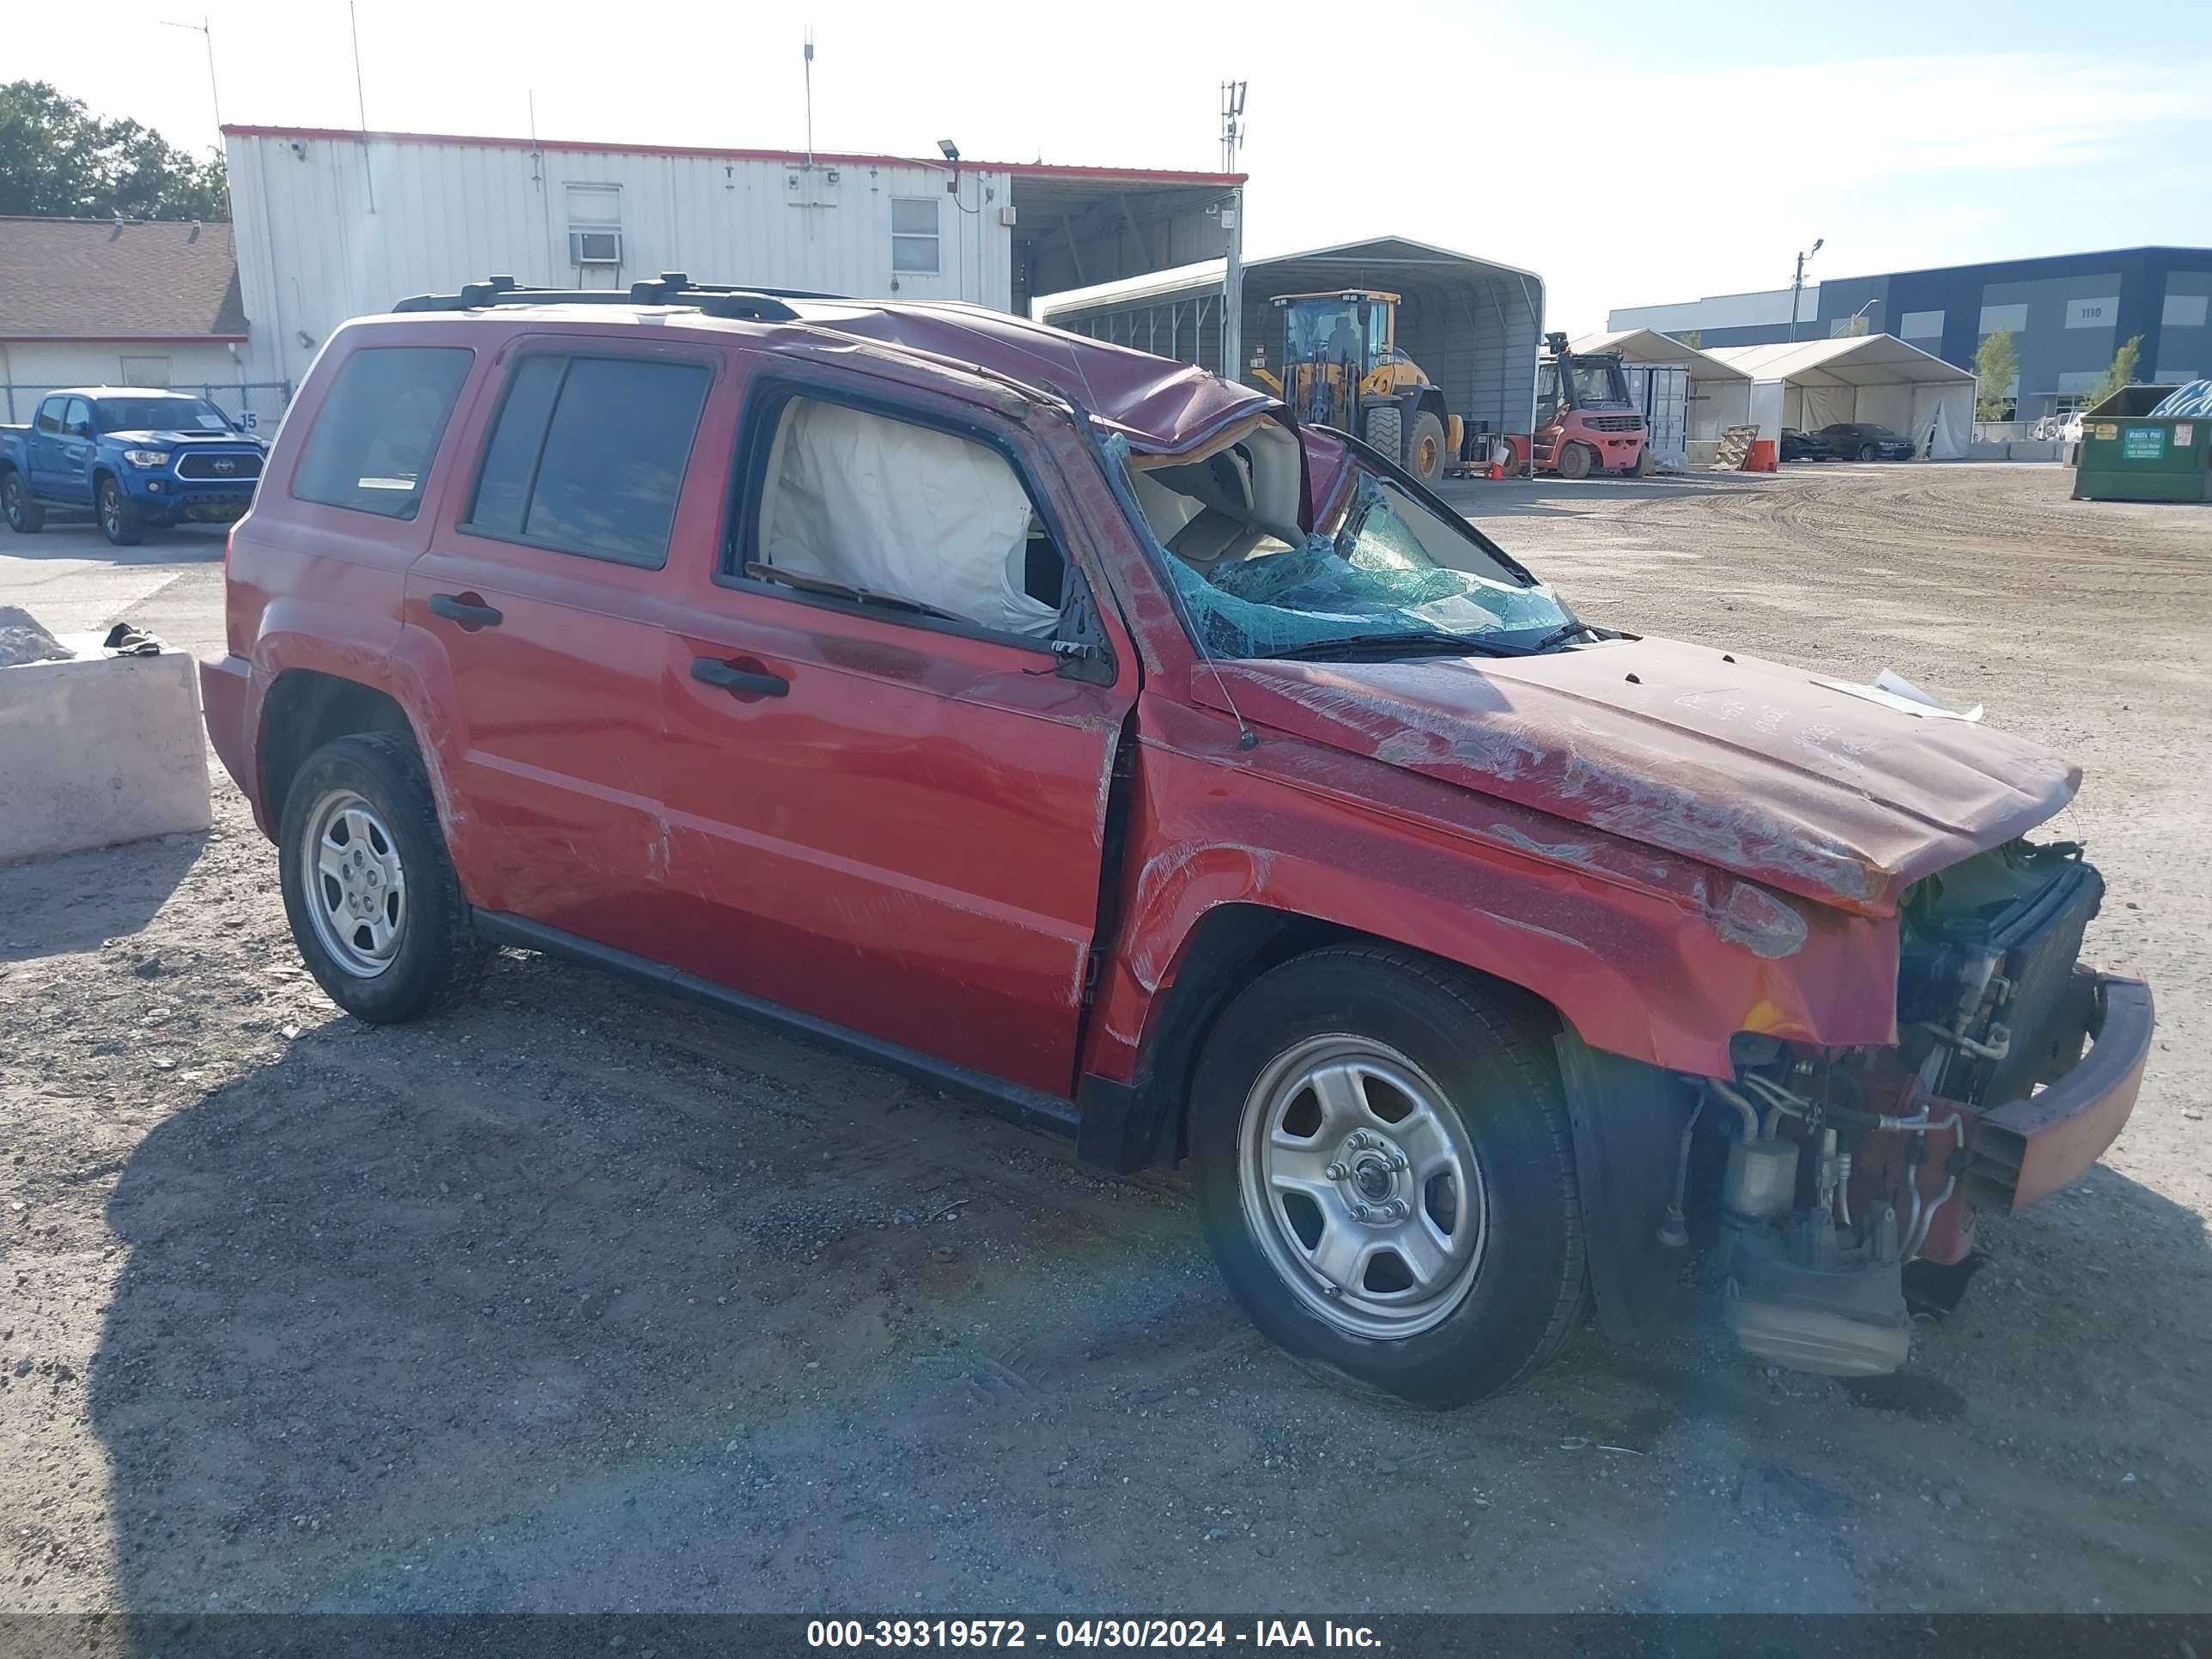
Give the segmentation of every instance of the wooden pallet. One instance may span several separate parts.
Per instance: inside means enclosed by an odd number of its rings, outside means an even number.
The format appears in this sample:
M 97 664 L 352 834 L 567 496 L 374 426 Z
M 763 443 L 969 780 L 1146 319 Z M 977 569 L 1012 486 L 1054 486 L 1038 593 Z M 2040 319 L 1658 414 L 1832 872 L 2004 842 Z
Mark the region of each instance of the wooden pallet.
M 1724 428 L 1712 470 L 1743 470 L 1759 432 L 1757 424 L 1729 425 Z

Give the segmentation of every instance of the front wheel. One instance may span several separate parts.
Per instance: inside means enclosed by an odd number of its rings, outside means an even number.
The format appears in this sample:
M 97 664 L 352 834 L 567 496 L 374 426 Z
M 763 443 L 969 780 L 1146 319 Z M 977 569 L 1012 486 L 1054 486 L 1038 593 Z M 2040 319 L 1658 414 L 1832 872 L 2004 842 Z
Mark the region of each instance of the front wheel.
M 1443 477 L 1446 459 L 1444 424 L 1431 412 L 1423 410 L 1414 414 L 1404 468 L 1423 483 L 1433 485 Z
M 1203 1225 L 1230 1289 L 1255 1325 L 1288 1351 L 1357 1383 L 1434 1408 L 1461 1406 L 1512 1385 L 1546 1363 L 1582 1323 L 1587 1272 L 1568 1121 L 1543 1018 L 1459 972 L 1386 947 L 1340 947 L 1294 959 L 1256 980 L 1224 1013 L 1200 1060 L 1190 1111 L 1190 1144 Z
M 1368 444 L 1395 465 L 1402 465 L 1404 458 L 1402 411 L 1396 405 L 1382 405 L 1370 410 L 1364 418 L 1363 436 Z
M 31 495 L 20 472 L 11 470 L 0 476 L 0 514 L 3 514 L 11 531 L 20 534 L 35 533 L 44 528 L 44 508 Z
M 121 546 L 137 545 L 143 541 L 144 533 L 143 516 L 137 504 L 130 500 L 114 478 L 104 476 L 98 485 L 95 501 L 97 518 L 103 534 L 112 544 Z
M 288 921 L 304 963 L 334 1002 L 368 1024 L 397 1023 L 425 1015 L 472 988 L 489 953 L 474 932 L 472 915 L 448 858 L 429 783 L 411 740 L 404 735 L 380 732 L 342 736 L 315 750 L 302 765 L 286 797 L 279 831 L 279 870 Z
M 1874 462 L 1879 459 L 1879 453 L 1876 447 L 1871 444 L 1864 444 L 1859 448 L 1856 457 L 1857 460 L 1863 463 Z

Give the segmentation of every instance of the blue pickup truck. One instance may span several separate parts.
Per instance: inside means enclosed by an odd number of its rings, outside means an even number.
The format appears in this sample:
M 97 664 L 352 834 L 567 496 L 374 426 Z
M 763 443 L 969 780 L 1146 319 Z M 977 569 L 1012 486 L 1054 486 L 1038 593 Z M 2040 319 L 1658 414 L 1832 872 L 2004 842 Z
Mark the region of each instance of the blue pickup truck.
M 202 397 L 145 388 L 89 387 L 59 390 L 42 398 L 29 425 L 0 426 L 0 513 L 17 534 L 41 530 L 49 513 L 91 514 L 111 544 L 131 546 L 148 531 L 187 521 L 228 523 L 242 516 L 251 504 L 266 453 L 267 444 L 239 430 L 222 410 Z

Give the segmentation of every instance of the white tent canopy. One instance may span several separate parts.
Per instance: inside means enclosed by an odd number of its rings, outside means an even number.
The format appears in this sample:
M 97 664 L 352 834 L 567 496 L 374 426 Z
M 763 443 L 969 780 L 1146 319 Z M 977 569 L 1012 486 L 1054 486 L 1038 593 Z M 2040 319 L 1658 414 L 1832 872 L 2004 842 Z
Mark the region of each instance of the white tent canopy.
M 1866 335 L 1793 343 L 1715 348 L 1707 355 L 1746 374 L 1753 383 L 1752 405 L 1762 440 L 1777 441 L 1784 425 L 1811 432 L 1837 422 L 1868 422 L 1888 427 L 1922 447 L 1933 430 L 1932 456 L 1938 459 L 1962 459 L 1971 441 L 1977 376 L 1890 335 Z
M 1615 353 L 1628 363 L 1680 366 L 1688 369 L 1690 377 L 1687 437 L 1692 443 L 1717 442 L 1725 427 L 1749 421 L 1749 398 L 1753 376 L 1717 356 L 1681 343 L 1668 336 L 1649 329 L 1630 329 L 1589 334 L 1572 341 L 1570 349 L 1577 353 Z

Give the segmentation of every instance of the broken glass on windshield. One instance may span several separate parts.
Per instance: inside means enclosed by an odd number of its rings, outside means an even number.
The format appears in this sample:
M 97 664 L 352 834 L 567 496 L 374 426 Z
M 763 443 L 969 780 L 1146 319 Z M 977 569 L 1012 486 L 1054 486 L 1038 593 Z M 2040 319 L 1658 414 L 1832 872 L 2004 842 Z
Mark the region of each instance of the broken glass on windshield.
M 1473 648 L 1508 645 L 1510 635 L 1550 634 L 1571 617 L 1546 585 L 1528 581 L 1478 541 L 1389 479 L 1364 474 L 1334 529 L 1290 541 L 1283 533 L 1289 505 L 1267 500 L 1269 481 L 1286 477 L 1275 448 L 1297 445 L 1295 435 L 1269 422 L 1206 463 L 1135 471 L 1137 499 L 1165 557 L 1163 562 L 1208 651 L 1231 658 L 1267 656 L 1349 639 L 1403 634 L 1429 639 L 1468 639 Z

